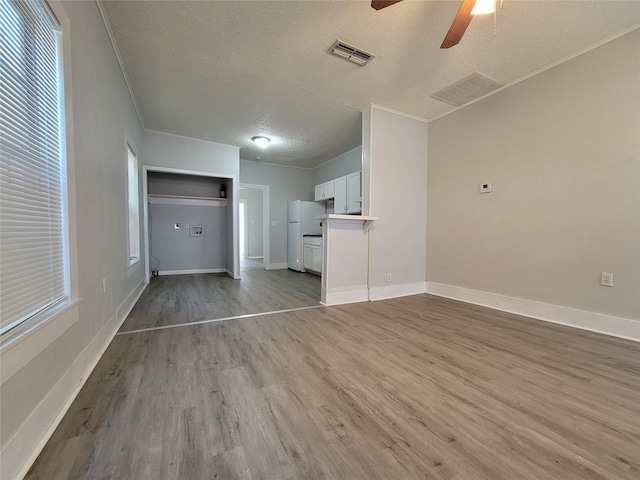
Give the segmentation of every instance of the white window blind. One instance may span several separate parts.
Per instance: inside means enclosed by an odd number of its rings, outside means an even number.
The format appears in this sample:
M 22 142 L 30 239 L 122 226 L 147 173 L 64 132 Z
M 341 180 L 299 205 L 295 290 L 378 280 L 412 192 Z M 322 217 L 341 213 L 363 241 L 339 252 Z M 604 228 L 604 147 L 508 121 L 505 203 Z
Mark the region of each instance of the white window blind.
M 129 264 L 131 265 L 138 261 L 140 257 L 140 243 L 139 220 L 138 176 L 138 162 L 135 154 L 127 144 L 127 172 L 128 194 L 128 225 L 129 241 L 128 245 L 129 255 Z
M 37 0 L 0 0 L 0 279 L 0 334 L 4 334 L 69 296 L 68 277 L 66 193 L 66 162 L 63 138 L 62 78 L 59 29 L 45 5 Z

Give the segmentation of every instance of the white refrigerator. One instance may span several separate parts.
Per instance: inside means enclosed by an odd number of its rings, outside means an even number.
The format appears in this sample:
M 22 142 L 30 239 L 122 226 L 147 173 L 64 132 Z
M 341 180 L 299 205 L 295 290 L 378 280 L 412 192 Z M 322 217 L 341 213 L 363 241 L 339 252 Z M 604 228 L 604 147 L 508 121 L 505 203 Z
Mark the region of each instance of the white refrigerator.
M 322 229 L 320 225 L 320 221 L 314 218 L 325 213 L 324 205 L 314 202 L 298 200 L 288 203 L 288 241 L 287 245 L 288 257 L 288 268 L 298 271 L 305 271 L 303 267 L 303 235 L 322 235 Z

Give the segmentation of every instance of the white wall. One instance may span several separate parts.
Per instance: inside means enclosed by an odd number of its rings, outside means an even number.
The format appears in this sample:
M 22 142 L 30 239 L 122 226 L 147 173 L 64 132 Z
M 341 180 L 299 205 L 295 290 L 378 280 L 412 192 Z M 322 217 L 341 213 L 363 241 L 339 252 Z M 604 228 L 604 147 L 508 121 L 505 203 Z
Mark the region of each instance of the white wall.
M 338 156 L 316 168 L 313 170 L 314 176 L 314 186 L 328 181 L 337 178 L 362 170 L 362 146 L 358 146 Z
M 196 271 L 225 271 L 227 259 L 226 236 L 226 211 L 228 207 L 210 206 L 180 205 L 153 204 L 148 207 L 152 220 L 151 225 L 152 253 L 155 258 L 154 265 L 158 264 L 157 270 L 162 274 L 183 272 L 188 273 Z M 200 237 L 191 237 L 187 223 L 190 227 L 197 226 L 202 227 L 204 235 Z M 180 229 L 173 228 L 176 223 L 180 225 Z
M 239 169 L 239 147 L 177 136 L 153 131 L 144 131 L 144 152 L 143 161 L 145 165 L 212 173 L 237 177 Z
M 640 31 L 635 31 L 429 124 L 428 225 L 428 281 L 631 319 L 640 319 L 640 55 Z M 601 271 L 615 273 L 614 288 L 599 286 Z M 481 182 L 492 182 L 494 191 L 480 196 L 478 189 Z
M 426 233 L 427 195 L 425 184 L 427 173 L 427 140 L 428 126 L 425 121 L 400 114 L 373 105 L 363 116 L 363 147 L 365 154 L 363 177 L 365 181 L 363 193 L 363 213 L 378 217 L 369 234 L 369 277 L 370 299 L 374 299 L 424 292 L 426 275 Z M 387 282 L 387 274 L 391 274 L 391 282 Z M 366 183 L 366 178 L 370 178 L 369 189 Z
M 229 274 L 235 278 L 239 278 L 238 209 L 239 147 L 221 144 L 151 131 L 145 131 L 143 139 L 144 148 L 143 163 L 147 168 L 160 170 L 165 169 L 176 173 L 209 175 L 228 179 L 226 183 L 227 189 L 228 206 L 225 210 L 226 234 L 226 268 Z
M 246 227 L 247 245 L 247 250 L 246 255 L 249 257 L 263 257 L 263 195 L 262 190 L 244 188 L 240 190 L 240 198 L 246 200 L 246 217 L 247 223 Z
M 312 201 L 314 192 L 313 171 L 308 169 L 271 165 L 245 160 L 240 160 L 240 179 L 242 183 L 265 185 L 270 186 L 270 212 L 271 218 L 266 220 L 271 225 L 272 220 L 276 222 L 276 226 L 270 226 L 270 262 L 273 265 L 286 267 L 287 257 L 287 203 L 294 200 L 305 200 Z
M 150 227 L 150 235 L 149 246 L 154 270 L 158 270 L 161 274 L 218 271 L 225 271 L 227 267 L 227 248 L 231 249 L 232 245 L 227 246 L 227 206 L 193 205 L 156 203 L 149 205 Z M 148 181 L 147 194 L 200 197 L 219 197 L 222 185 L 230 180 L 214 177 L 174 174 L 158 172 L 149 172 L 147 176 Z M 190 236 L 190 226 L 201 226 L 205 235 L 201 237 Z M 175 229 L 174 224 L 179 224 L 181 229 Z
M 36 455 L 47 433 L 71 400 L 144 287 L 144 270 L 140 264 L 128 272 L 127 234 L 126 148 L 125 133 L 139 157 L 142 153 L 142 130 L 98 9 L 94 2 L 67 2 L 53 6 L 64 26 L 66 84 L 71 101 L 66 113 L 73 119 L 73 135 L 68 138 L 68 148 L 76 166 L 70 173 L 70 188 L 75 191 L 75 224 L 77 232 L 77 251 L 72 253 L 77 260 L 77 287 L 80 303 L 64 314 L 46 323 L 16 344 L 1 351 L 2 385 L 0 392 L 0 442 L 2 450 L 0 477 L 10 479 Z M 107 278 L 107 293 L 102 293 L 102 278 Z M 74 314 L 73 322 L 63 323 L 69 314 Z

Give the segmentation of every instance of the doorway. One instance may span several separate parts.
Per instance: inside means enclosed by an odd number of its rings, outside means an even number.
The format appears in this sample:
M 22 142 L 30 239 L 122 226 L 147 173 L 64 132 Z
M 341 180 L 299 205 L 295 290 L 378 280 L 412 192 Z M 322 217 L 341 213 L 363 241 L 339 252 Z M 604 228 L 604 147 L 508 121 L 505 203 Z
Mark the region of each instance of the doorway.
M 239 235 L 240 243 L 239 247 L 241 260 L 247 258 L 248 254 L 248 250 L 247 245 L 248 241 L 247 236 L 247 199 L 239 198 Z
M 239 200 L 240 203 L 245 202 L 244 213 L 244 219 L 240 211 L 239 220 L 239 224 L 244 226 L 244 232 L 240 234 L 240 242 L 241 258 L 256 261 L 261 260 L 263 269 L 270 270 L 270 247 L 269 228 L 270 220 L 269 185 L 248 184 L 240 183 Z

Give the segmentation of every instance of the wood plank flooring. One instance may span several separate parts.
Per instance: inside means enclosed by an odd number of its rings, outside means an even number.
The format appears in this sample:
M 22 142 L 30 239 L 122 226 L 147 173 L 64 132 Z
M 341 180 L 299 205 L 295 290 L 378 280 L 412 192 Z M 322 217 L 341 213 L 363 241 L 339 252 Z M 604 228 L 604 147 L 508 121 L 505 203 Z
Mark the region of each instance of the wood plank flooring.
M 338 479 L 541 480 L 640 479 L 640 347 L 634 343 L 426 295 L 384 301 L 323 308 L 117 336 L 26 478 L 31 479 Z
M 319 305 L 321 290 L 320 277 L 307 273 L 301 273 L 288 270 L 263 270 L 261 261 L 243 259 L 241 263 L 241 280 L 235 280 L 223 273 L 153 277 L 151 285 L 146 289 L 120 330 L 127 331 L 213 319 Z

